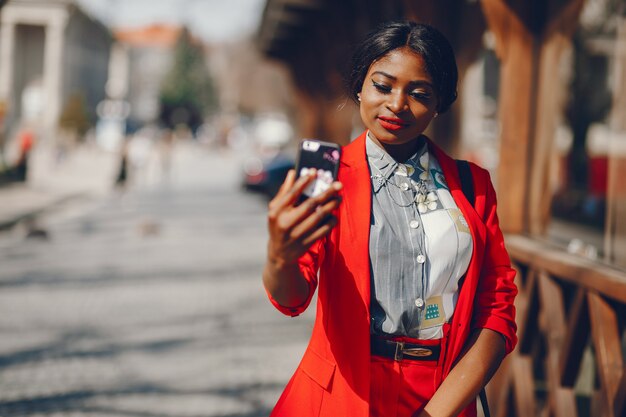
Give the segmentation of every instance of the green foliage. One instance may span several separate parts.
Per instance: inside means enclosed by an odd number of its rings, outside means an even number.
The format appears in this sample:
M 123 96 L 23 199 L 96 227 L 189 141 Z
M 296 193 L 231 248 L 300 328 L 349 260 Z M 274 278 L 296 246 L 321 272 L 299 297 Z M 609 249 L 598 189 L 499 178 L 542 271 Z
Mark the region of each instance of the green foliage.
M 162 83 L 160 94 L 160 118 L 162 123 L 171 128 L 179 124 L 186 124 L 194 129 L 201 124 L 205 115 L 216 109 L 217 105 L 217 99 L 215 89 L 208 71 L 202 46 L 192 39 L 188 30 L 184 29 L 181 34 L 174 51 L 174 64 Z
M 90 120 L 86 102 L 83 94 L 78 92 L 77 92 L 70 95 L 64 107 L 59 119 L 59 125 L 60 127 L 68 130 L 77 132 L 82 137 L 88 130 L 91 126 L 91 120 Z

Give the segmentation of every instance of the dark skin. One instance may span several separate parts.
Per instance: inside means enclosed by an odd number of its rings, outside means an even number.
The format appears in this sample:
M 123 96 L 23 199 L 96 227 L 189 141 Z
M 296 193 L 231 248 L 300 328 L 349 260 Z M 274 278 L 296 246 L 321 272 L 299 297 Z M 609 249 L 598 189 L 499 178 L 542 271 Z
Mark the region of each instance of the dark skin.
M 379 146 L 383 147 L 388 154 L 396 161 L 402 163 L 406 162 L 412 156 L 420 149 L 423 142 L 420 138 L 416 139 L 406 143 L 398 144 L 378 143 Z
M 268 257 L 263 274 L 263 281 L 266 288 L 275 300 L 280 304 L 287 307 L 294 307 L 302 304 L 309 296 L 309 288 L 297 265 L 297 261 L 316 240 L 328 234 L 336 224 L 336 218 L 331 214 L 340 204 L 339 193 L 342 187 L 340 183 L 334 183 L 332 187 L 320 196 L 309 199 L 300 205 L 296 206 L 298 198 L 306 187 L 313 179 L 314 175 L 295 180 L 295 171 L 290 171 L 285 182 L 277 195 L 269 204 L 268 224 L 270 237 L 268 245 Z M 419 416 L 420 417 L 440 417 L 457 415 L 472 401 L 491 378 L 499 366 L 505 354 L 505 343 L 501 335 L 489 329 L 477 329 L 471 335 L 464 350 L 453 368 Z
M 416 152 L 421 142 L 420 136 L 437 113 L 437 100 L 431 79 L 420 56 L 406 48 L 400 48 L 389 53 L 371 64 L 359 97 L 361 117 L 376 144 L 381 147 L 399 162 L 404 162 Z M 268 257 L 263 274 L 263 281 L 267 290 L 278 303 L 287 307 L 299 306 L 308 298 L 309 288 L 297 265 L 298 260 L 316 240 L 330 233 L 337 220 L 331 213 L 340 205 L 339 193 L 343 185 L 336 183 L 322 195 L 309 199 L 299 206 L 295 203 L 314 176 L 309 176 L 295 180 L 295 173 L 291 171 L 276 197 L 269 204 L 268 224 L 269 230 Z M 489 329 L 477 329 L 470 336 L 455 365 L 418 417 L 441 417 L 456 416 L 472 401 L 497 370 L 505 354 L 505 341 L 500 334 Z M 404 127 L 397 129 L 387 129 L 385 121 L 396 121 Z
M 505 355 L 505 343 L 503 337 L 498 333 L 489 329 L 477 329 L 472 333 L 456 363 L 418 417 L 451 417 L 457 415 L 474 400 L 480 391 L 489 381 L 499 367 Z
M 314 242 L 328 234 L 336 224 L 337 218 L 331 214 L 340 204 L 339 192 L 343 186 L 337 181 L 325 192 L 318 196 L 306 199 L 302 204 L 297 205 L 297 201 L 307 186 L 315 177 L 315 172 L 295 180 L 295 171 L 291 170 L 281 188 L 274 199 L 269 203 L 268 222 L 269 235 L 268 256 L 263 275 L 263 282 L 266 288 L 275 300 L 280 304 L 287 307 L 294 307 L 302 304 L 308 297 L 309 288 L 297 265 L 298 260 Z

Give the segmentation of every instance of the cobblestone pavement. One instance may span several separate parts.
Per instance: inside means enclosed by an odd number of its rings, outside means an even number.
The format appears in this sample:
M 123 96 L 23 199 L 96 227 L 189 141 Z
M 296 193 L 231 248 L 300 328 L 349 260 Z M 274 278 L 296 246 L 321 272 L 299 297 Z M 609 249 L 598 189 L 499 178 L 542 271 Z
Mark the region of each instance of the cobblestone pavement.
M 141 189 L 75 204 L 42 220 L 49 237 L 27 239 L 18 233 L 0 233 L 0 416 L 127 416 L 146 417 L 169 416 L 267 416 L 303 352 L 311 329 L 312 311 L 297 319 L 286 318 L 273 309 L 266 299 L 260 277 L 265 248 L 265 201 L 239 191 L 237 162 L 230 154 L 211 154 L 188 144 L 176 154 L 174 178 L 169 184 Z

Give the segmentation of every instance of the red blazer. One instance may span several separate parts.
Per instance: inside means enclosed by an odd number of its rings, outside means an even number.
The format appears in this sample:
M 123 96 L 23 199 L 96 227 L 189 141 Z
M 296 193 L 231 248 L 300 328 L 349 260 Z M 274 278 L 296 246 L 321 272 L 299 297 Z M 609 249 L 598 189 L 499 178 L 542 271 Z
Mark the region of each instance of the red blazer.
M 300 306 L 291 309 L 280 305 L 269 296 L 275 307 L 286 315 L 295 316 L 307 309 L 319 280 L 317 313 L 310 341 L 301 362 L 272 412 L 273 417 L 369 417 L 370 363 L 370 285 L 369 236 L 371 209 L 371 181 L 366 157 L 365 133 L 344 148 L 339 171 L 339 179 L 343 184 L 343 200 L 337 214 L 338 224 L 327 237 L 315 243 L 299 261 L 300 269 L 310 286 L 309 298 Z M 455 161 L 430 141 L 430 147 L 440 164 L 453 197 L 468 223 L 473 237 L 473 253 L 452 319 L 442 378 L 448 373 L 473 328 L 488 328 L 503 334 L 508 354 L 517 344 L 514 301 L 517 289 L 513 281 L 515 274 L 506 251 L 496 212 L 496 196 L 487 171 L 471 163 L 475 192 L 474 209 L 462 193 Z M 461 415 L 476 415 L 474 402 Z

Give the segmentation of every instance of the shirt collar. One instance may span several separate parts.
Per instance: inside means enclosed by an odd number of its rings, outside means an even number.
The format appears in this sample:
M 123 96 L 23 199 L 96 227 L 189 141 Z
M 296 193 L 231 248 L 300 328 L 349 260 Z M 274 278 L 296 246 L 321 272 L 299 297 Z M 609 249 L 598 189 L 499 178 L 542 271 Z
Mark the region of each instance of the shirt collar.
M 378 191 L 394 173 L 400 164 L 391 157 L 384 149 L 379 146 L 372 140 L 368 131 L 366 138 L 366 152 L 372 177 L 372 185 L 374 193 Z M 415 173 L 411 178 L 418 178 L 418 175 L 424 170 L 420 162 L 421 157 L 428 161 L 428 148 L 427 143 L 425 140 L 423 146 L 411 157 L 403 164 L 410 165 L 415 169 Z

